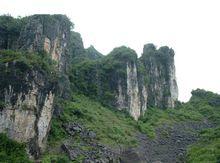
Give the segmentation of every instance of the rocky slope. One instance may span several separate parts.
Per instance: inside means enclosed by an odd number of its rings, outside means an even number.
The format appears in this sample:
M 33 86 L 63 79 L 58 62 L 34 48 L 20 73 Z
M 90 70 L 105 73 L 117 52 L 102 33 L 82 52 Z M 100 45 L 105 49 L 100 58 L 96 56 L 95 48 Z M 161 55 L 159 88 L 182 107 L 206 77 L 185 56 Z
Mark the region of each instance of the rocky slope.
M 156 129 L 156 138 L 152 140 L 144 135 L 145 134 L 140 134 L 137 136 L 140 144 L 140 146 L 136 148 L 127 150 L 122 153 L 127 157 L 124 158 L 126 163 L 138 162 L 149 163 L 155 162 L 168 163 L 166 162 L 173 163 L 181 163 L 185 162 L 186 159 L 187 147 L 192 144 L 199 140 L 199 138 L 198 133 L 205 129 L 210 128 L 214 127 L 213 126 L 210 122 L 205 121 L 201 122 L 195 122 L 191 121 L 193 122 L 188 122 L 178 123 L 171 126 L 166 124 Z M 132 155 L 134 156 L 136 157 L 132 157 Z
M 197 142 L 201 136 L 200 132 L 202 131 L 203 135 L 202 145 L 198 146 L 195 144 L 192 152 L 190 152 L 191 160 L 201 160 L 196 162 L 217 162 L 211 160 L 218 160 L 219 156 L 219 130 L 214 128 L 219 125 L 219 118 L 220 112 L 218 102 L 220 96 L 212 93 L 201 90 L 193 91 L 193 96 L 190 101 L 184 104 L 179 104 L 178 108 L 162 110 L 162 109 L 149 108 L 145 115 L 137 122 L 127 116 L 119 111 L 115 112 L 115 110 L 102 106 L 101 103 L 82 95 L 74 96 L 72 100 L 63 102 L 63 114 L 53 119 L 52 128 L 49 140 L 50 145 L 48 148 L 49 153 L 46 158 L 54 159 L 54 155 L 65 154 L 72 160 L 79 162 L 110 162 L 114 160 L 119 160 L 124 163 L 141 162 L 187 162 L 189 153 L 189 146 Z M 202 130 L 212 128 L 211 135 L 209 129 L 205 132 Z M 197 150 L 200 154 L 196 158 Z M 64 147 L 65 153 L 62 151 Z

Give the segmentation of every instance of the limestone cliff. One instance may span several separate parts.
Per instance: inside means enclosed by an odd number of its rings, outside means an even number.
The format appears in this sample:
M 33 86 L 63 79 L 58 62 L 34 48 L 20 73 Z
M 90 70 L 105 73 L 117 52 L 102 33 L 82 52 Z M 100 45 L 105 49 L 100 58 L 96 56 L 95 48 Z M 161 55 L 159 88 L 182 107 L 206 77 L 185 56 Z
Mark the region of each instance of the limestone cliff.
M 123 47 L 116 48 L 109 54 L 109 58 L 108 62 L 112 60 L 111 64 L 113 64 L 112 71 L 109 73 L 107 70 L 107 76 L 112 76 L 109 84 L 115 83 L 117 85 L 112 85 L 111 90 L 113 90 L 114 91 L 109 91 L 116 95 L 114 95 L 115 99 L 113 98 L 114 99 L 113 104 L 120 110 L 122 110 L 127 111 L 136 121 L 140 117 L 141 111 L 141 106 L 139 92 L 137 65 L 137 56 L 136 52 L 129 48 L 125 47 L 121 46 Z M 117 68 L 113 67 L 116 66 Z M 111 75 L 113 74 L 114 76 Z
M 45 146 L 52 116 L 53 110 L 53 104 L 55 93 L 55 87 L 57 80 L 52 80 L 56 75 L 52 72 L 57 70 L 61 74 L 65 75 L 68 67 L 70 30 L 72 24 L 65 15 L 35 15 L 24 18 L 26 20 L 17 20 L 23 22 L 22 26 L 17 33 L 16 37 L 9 35 L 2 35 L 0 43 L 0 49 L 9 49 L 24 51 L 18 54 L 16 52 L 8 51 L 1 51 L 0 66 L 1 70 L 0 81 L 1 92 L 0 99 L 1 104 L 0 113 L 0 132 L 6 132 L 9 137 L 28 144 L 28 151 L 30 155 L 37 158 Z M 65 92 L 60 83 L 58 86 L 59 95 Z M 0 33 L 8 30 L 9 29 L 0 28 Z M 48 54 L 55 63 L 46 58 Z M 55 67 L 50 67 L 49 63 L 55 65 Z M 41 59 L 34 55 L 42 56 Z M 67 83 L 64 88 L 68 88 Z
M 149 94 L 148 99 L 148 106 L 163 108 L 173 108 L 175 105 L 175 101 L 177 101 L 178 97 L 178 89 L 177 85 L 175 72 L 174 57 L 174 51 L 171 49 L 167 47 L 162 47 L 157 50 L 155 46 L 152 44 L 148 44 L 144 46 L 143 56 L 140 59 L 143 64 L 146 71 L 145 72 L 148 77 L 147 89 Z
M 74 65 L 72 81 L 76 90 L 91 97 L 96 98 L 106 105 L 115 107 L 121 110 L 127 111 L 136 121 L 141 115 L 143 115 L 148 107 L 169 108 L 167 107 L 173 108 L 178 97 L 178 91 L 175 74 L 174 58 L 174 54 L 173 50 L 166 47 L 161 47 L 158 51 L 154 45 L 150 44 L 149 45 L 145 45 L 143 55 L 139 58 L 134 50 L 123 46 L 116 48 L 106 56 L 94 61 L 95 60 L 88 59 Z
M 127 86 L 128 104 L 129 112 L 132 117 L 134 117 L 135 120 L 139 120 L 137 119 L 139 118 L 141 113 L 140 102 L 139 89 L 138 85 L 137 70 L 136 64 L 132 65 L 128 63 L 127 66 Z
M 97 99 L 101 101 L 105 105 L 111 106 L 127 112 L 136 120 L 143 114 L 146 109 L 146 102 L 147 98 L 145 86 L 142 91 L 142 89 L 140 89 L 138 75 L 138 61 L 136 52 L 133 50 L 124 46 L 116 48 L 106 56 L 102 57 L 97 60 L 86 60 L 73 66 L 73 73 L 72 81 L 74 84 L 74 88 L 82 93 Z M 144 94 L 142 99 L 141 92 Z
M 47 72 L 42 69 L 39 69 L 39 67 L 35 67 L 32 69 L 27 68 L 25 63 L 18 61 L 12 61 L 14 62 L 1 63 L 0 68 L 1 73 L 0 76 L 1 83 L 0 84 L 0 100 L 2 104 L 0 110 L 0 132 L 6 132 L 10 138 L 12 138 L 20 142 L 28 143 L 28 151 L 33 157 L 38 157 L 40 152 L 44 149 L 47 136 L 49 130 L 49 126 L 52 115 L 52 109 L 54 97 L 54 83 Z M 5 53 L 1 51 L 1 60 L 3 53 Z

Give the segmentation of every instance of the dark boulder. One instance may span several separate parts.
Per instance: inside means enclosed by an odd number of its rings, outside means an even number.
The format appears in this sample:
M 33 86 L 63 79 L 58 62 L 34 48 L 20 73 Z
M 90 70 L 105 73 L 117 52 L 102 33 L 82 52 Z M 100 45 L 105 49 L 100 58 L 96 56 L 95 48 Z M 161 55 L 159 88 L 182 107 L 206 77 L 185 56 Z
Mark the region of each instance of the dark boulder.
M 66 123 L 68 124 L 64 124 L 63 126 L 67 133 L 71 135 L 72 136 L 76 135 L 77 133 L 81 133 L 84 129 L 80 124 L 76 123 Z
M 74 149 L 67 145 L 68 144 L 63 144 L 61 147 L 64 151 L 65 152 L 68 154 L 70 160 L 72 160 L 72 161 L 76 159 L 79 154 L 80 156 L 81 151 L 79 149 L 75 149 L 74 147 Z

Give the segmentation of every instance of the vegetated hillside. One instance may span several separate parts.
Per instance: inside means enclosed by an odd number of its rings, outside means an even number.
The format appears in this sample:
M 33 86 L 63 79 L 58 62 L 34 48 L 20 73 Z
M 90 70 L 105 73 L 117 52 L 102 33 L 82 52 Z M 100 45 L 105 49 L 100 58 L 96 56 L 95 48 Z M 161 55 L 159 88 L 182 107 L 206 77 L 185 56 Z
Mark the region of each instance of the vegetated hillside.
M 110 108 L 104 106 L 97 101 L 83 95 L 74 95 L 71 101 L 67 101 L 59 102 L 64 109 L 62 114 L 56 116 L 52 121 L 52 126 L 49 138 L 48 152 L 43 156 L 43 160 L 50 160 L 65 157 L 65 153 L 62 154 L 60 150 L 60 146 L 65 143 L 69 144 L 76 153 L 76 159 L 79 162 L 87 158 L 91 160 L 98 160 L 104 157 L 102 152 L 95 151 L 91 157 L 90 152 L 97 150 L 96 146 L 92 146 L 97 142 L 109 148 L 114 154 L 117 153 L 122 159 L 129 158 L 129 154 L 123 155 L 122 153 L 128 149 L 133 149 L 138 151 L 132 151 L 137 154 L 136 159 L 139 160 L 144 159 L 143 153 L 137 150 L 142 144 L 156 141 L 158 136 L 162 134 L 164 136 L 160 136 L 160 140 L 168 141 L 170 137 L 177 139 L 168 143 L 179 141 L 178 134 L 182 133 L 182 143 L 194 143 L 199 139 L 198 143 L 191 146 L 184 146 L 182 160 L 187 160 L 187 162 L 217 162 L 219 159 L 219 119 L 220 113 L 219 106 L 216 102 L 218 101 L 220 96 L 203 90 L 197 90 L 192 92 L 193 96 L 189 102 L 180 105 L 175 109 L 162 110 L 155 108 L 151 108 L 146 112 L 148 113 L 137 122 L 131 119 L 126 113 L 122 113 Z M 66 129 L 64 124 L 68 124 L 69 123 L 75 123 L 90 131 L 93 131 L 97 134 L 92 139 L 82 134 L 81 131 L 73 135 Z M 140 133 L 147 136 L 146 142 L 140 142 L 137 135 Z M 202 98 L 194 94 L 197 92 L 207 93 L 206 97 Z M 152 149 L 147 150 L 159 150 L 160 146 L 156 147 L 151 145 Z M 171 137 L 170 131 L 173 131 L 171 127 L 174 127 L 174 137 Z M 179 160 L 179 156 L 174 154 L 172 159 Z M 185 130 L 188 128 L 191 132 L 185 133 L 180 130 Z M 144 154 L 149 154 L 149 157 L 154 157 L 146 151 Z M 210 127 L 212 127 L 212 129 L 203 130 Z M 186 140 L 190 138 L 193 138 L 188 142 Z M 164 126 L 166 130 L 162 130 Z M 165 141 L 165 145 L 169 146 Z M 167 151 L 164 155 L 168 155 Z M 161 159 L 165 159 L 162 155 Z M 149 160 L 141 160 L 147 162 Z M 185 129 L 181 126 L 187 127 Z M 185 152 L 187 149 L 187 156 Z M 201 130 L 201 136 L 199 133 Z M 157 154 L 156 157 L 158 159 Z
M 145 115 L 139 121 L 135 121 L 125 112 L 121 112 L 109 107 L 104 106 L 93 97 L 87 97 L 79 93 L 73 93 L 71 100 L 56 99 L 55 107 L 56 107 L 49 137 L 48 148 L 42 159 L 44 162 L 48 162 L 52 160 L 70 161 L 68 156 L 60 148 L 63 144 L 68 143 L 75 149 L 80 149 L 77 151 L 83 151 L 78 154 L 75 159 L 76 161 L 81 161 L 91 155 L 87 153 L 99 149 L 90 142 L 99 143 L 110 148 L 113 153 L 119 153 L 129 147 L 136 147 L 140 144 L 136 136 L 140 132 L 146 134 L 150 139 L 155 139 L 157 135 L 156 130 L 157 128 L 166 124 L 172 126 L 173 124 L 190 121 L 200 121 L 207 120 L 213 123 L 216 128 L 206 130 L 201 132 L 201 140 L 196 144 L 189 147 L 187 155 L 187 162 L 205 162 L 211 161 L 216 162 L 219 158 L 219 129 L 220 111 L 219 106 L 220 96 L 203 90 L 196 90 L 192 92 L 192 97 L 189 102 L 183 104 L 179 103 L 175 109 L 169 109 L 163 110 L 155 108 L 149 108 Z M 45 55 L 35 55 L 22 53 L 11 51 L 1 51 L 1 62 L 3 63 L 11 61 L 21 66 L 17 67 L 14 67 L 13 71 L 16 71 L 16 74 L 23 73 L 32 69 L 42 69 L 46 72 L 43 73 L 52 72 L 52 67 L 54 63 L 46 59 L 41 59 L 41 57 L 45 57 Z M 92 140 L 88 137 L 83 138 L 79 133 L 72 135 L 70 135 L 64 126 L 69 123 L 73 123 L 81 125 L 89 131 L 93 131 L 95 136 Z M 8 153 L 11 147 L 9 145 L 1 144 L 2 153 L 0 158 L 9 162 L 14 159 L 21 159 L 18 152 L 22 152 L 22 150 L 9 154 Z M 96 159 L 103 155 L 98 152 L 92 155 Z M 11 74 L 8 68 L 8 72 L 2 71 L 1 76 L 5 73 Z M 5 106 L 4 102 L 1 102 L 1 108 Z M 4 83 L 11 78 L 5 79 Z M 23 150 L 23 154 L 25 157 L 25 150 Z M 1 142 L 6 142 L 5 139 Z
M 5 134 L 0 134 L 0 160 L 4 162 L 28 162 L 26 151 L 30 158 L 38 161 L 47 162 L 149 162 L 157 161 L 168 162 L 186 161 L 191 162 L 219 162 L 219 154 L 220 96 L 211 92 L 199 89 L 192 92 L 192 97 L 188 103 L 177 102 L 178 90 L 175 76 L 174 51 L 166 46 L 158 49 L 152 44 L 145 45 L 142 56 L 138 58 L 136 52 L 130 48 L 123 46 L 114 49 L 105 57 L 93 47 L 85 49 L 80 34 L 72 31 L 73 25 L 65 15 L 36 15 L 16 19 L 5 15 L 0 17 L 0 104 L 0 132 Z
M 149 109 L 146 115 L 137 122 L 133 120 L 126 113 L 122 113 L 110 108 L 105 107 L 97 101 L 83 95 L 74 95 L 71 100 L 65 100 L 57 99 L 57 107 L 63 108 L 63 111 L 55 113 L 55 117 L 53 119 L 47 149 L 42 158 L 43 162 L 57 161 L 68 162 L 70 161 L 68 155 L 61 148 L 62 144 L 66 143 L 79 153 L 76 155 L 75 162 L 80 162 L 91 155 L 90 153 L 98 149 L 94 144 L 104 145 L 112 150 L 112 153 L 117 153 L 124 150 L 128 147 L 136 148 L 140 145 L 136 135 L 140 132 L 149 136 L 150 140 L 155 140 L 156 136 L 156 129 L 166 124 L 172 127 L 173 125 L 185 122 L 200 122 L 204 120 L 208 120 L 214 124 L 214 128 L 205 130 L 201 132 L 201 138 L 199 142 L 189 147 L 187 154 L 187 162 L 217 162 L 219 159 L 219 118 L 220 114 L 219 105 L 215 103 L 219 100 L 219 96 L 209 92 L 210 98 L 202 98 L 194 96 L 194 92 L 190 102 L 180 105 L 178 108 L 174 109 L 161 110 L 154 108 Z M 69 131 L 65 129 L 65 124 L 71 123 L 78 124 L 89 131 L 93 131 L 96 136 L 91 138 L 84 135 L 84 138 L 79 131 L 71 135 Z M 96 160 L 103 156 L 99 150 L 91 154 Z M 9 146 L 3 146 L 3 151 L 8 149 Z M 207 93 L 205 90 L 196 90 L 200 92 Z M 161 132 L 165 134 L 169 137 L 169 132 Z M 14 154 L 15 159 L 17 154 Z
M 190 100 L 190 102 L 199 113 L 203 115 L 206 119 L 214 124 L 214 128 L 203 130 L 205 131 L 200 132 L 200 141 L 193 145 L 188 148 L 187 157 L 187 162 L 220 162 L 220 95 L 215 94 L 211 92 L 198 89 L 192 92 L 192 97 Z
M 6 135 L 1 133 L 0 136 L 0 158 L 1 162 L 8 162 L 6 163 L 13 162 L 23 162 L 27 163 L 32 162 L 29 159 L 27 154 L 25 150 L 25 144 L 22 144 L 15 141 L 9 139 Z

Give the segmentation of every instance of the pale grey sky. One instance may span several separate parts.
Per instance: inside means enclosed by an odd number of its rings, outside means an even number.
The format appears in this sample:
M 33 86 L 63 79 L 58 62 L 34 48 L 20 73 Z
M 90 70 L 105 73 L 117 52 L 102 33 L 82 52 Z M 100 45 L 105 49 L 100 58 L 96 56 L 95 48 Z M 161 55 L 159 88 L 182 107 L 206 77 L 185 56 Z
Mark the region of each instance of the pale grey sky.
M 14 16 L 24 16 L 43 13 L 54 14 L 65 14 L 75 23 L 75 30 L 81 33 L 86 48 L 91 44 L 95 46 L 97 50 L 105 54 L 109 53 L 114 47 L 125 45 L 136 50 L 139 56 L 141 55 L 144 43 L 153 43 L 158 46 L 168 45 L 174 49 L 176 54 L 175 57 L 177 76 L 177 80 L 179 88 L 179 99 L 183 101 L 189 100 L 191 89 L 202 88 L 220 93 L 220 4 L 220 0 L 0 0 L 1 7 L 0 14 L 10 14 Z

